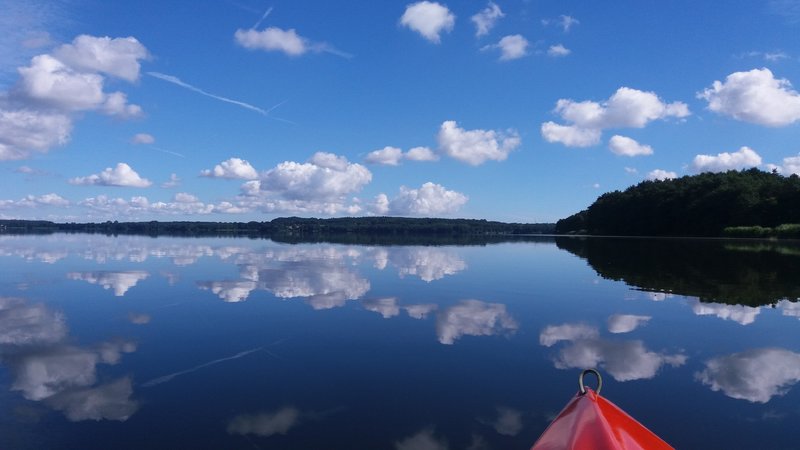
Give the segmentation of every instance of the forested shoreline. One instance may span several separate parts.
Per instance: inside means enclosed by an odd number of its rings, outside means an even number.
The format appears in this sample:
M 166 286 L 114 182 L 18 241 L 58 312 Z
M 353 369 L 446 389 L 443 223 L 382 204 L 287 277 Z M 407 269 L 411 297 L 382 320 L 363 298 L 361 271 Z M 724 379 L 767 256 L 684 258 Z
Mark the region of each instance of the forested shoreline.
M 450 241 L 457 242 L 474 237 L 495 237 L 552 234 L 556 224 L 548 223 L 524 224 L 471 219 L 452 219 L 384 217 L 334 218 L 327 219 L 289 217 L 274 219 L 270 221 L 230 222 L 161 221 L 133 222 L 108 221 L 97 223 L 61 223 L 33 220 L 0 220 L 0 233 L 97 233 L 111 235 L 131 234 L 135 235 L 208 236 L 240 236 L 263 237 L 288 242 L 331 240 L 346 242 L 390 242 L 408 239 Z
M 774 172 L 766 172 L 755 169 L 702 174 L 661 181 L 644 181 L 623 191 L 614 191 L 602 195 L 585 210 L 557 222 L 556 233 L 620 236 L 667 236 L 783 238 L 800 238 L 800 177 L 793 175 L 786 177 Z

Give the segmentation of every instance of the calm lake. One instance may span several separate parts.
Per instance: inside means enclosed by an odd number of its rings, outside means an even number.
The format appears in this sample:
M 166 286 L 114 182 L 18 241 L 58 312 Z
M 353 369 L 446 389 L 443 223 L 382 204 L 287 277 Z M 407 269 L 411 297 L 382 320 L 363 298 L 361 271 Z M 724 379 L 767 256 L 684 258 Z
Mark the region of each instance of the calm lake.
M 800 244 L 759 241 L 542 238 L 538 240 L 467 246 L 369 246 L 326 244 L 286 244 L 247 238 L 187 238 L 56 234 L 0 237 L 0 449 L 212 448 L 217 449 L 527 449 L 575 393 L 580 369 L 597 367 L 605 378 L 602 393 L 676 448 L 798 448 L 800 407 Z

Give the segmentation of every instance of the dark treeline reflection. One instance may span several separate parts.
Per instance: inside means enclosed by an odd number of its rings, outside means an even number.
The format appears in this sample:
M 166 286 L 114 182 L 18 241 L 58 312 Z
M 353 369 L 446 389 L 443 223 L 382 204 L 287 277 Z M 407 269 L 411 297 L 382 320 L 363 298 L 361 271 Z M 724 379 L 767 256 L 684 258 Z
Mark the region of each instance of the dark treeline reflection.
M 624 282 L 631 286 L 644 290 L 698 297 L 701 301 L 756 306 L 772 304 L 784 299 L 795 301 L 800 299 L 800 284 L 797 279 L 800 272 L 800 243 L 792 242 L 662 239 L 614 238 L 587 238 L 557 237 L 556 242 L 557 246 L 587 260 L 591 267 L 603 278 Z

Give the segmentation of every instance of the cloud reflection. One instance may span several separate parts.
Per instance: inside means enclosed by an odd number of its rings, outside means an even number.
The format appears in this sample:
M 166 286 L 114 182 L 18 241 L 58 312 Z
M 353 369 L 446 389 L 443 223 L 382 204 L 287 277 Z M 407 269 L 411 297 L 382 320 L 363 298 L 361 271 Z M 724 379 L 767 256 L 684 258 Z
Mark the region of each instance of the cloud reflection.
M 685 364 L 686 356 L 682 354 L 667 354 L 652 352 L 645 347 L 641 340 L 612 340 L 599 337 L 599 329 L 583 324 L 566 324 L 545 327 L 540 334 L 540 344 L 549 347 L 563 341 L 570 343 L 559 350 L 553 361 L 556 368 L 562 369 L 575 368 L 601 367 L 617 381 L 627 381 L 653 378 L 661 367 L 666 364 L 675 367 Z
M 714 391 L 721 391 L 728 397 L 745 400 L 756 403 L 767 403 L 772 397 L 786 394 L 790 388 L 800 380 L 800 354 L 781 348 L 763 348 L 747 350 L 743 352 L 714 358 L 706 362 L 706 369 L 696 374 L 696 378 Z
M 263 437 L 267 437 L 276 434 L 287 434 L 291 428 L 295 427 L 298 423 L 301 415 L 299 409 L 292 407 L 285 407 L 277 411 L 271 413 L 245 414 L 234 417 L 229 423 L 226 430 L 230 434 L 246 435 L 251 434 Z
M 366 310 L 379 313 L 385 319 L 387 319 L 399 315 L 400 311 L 400 307 L 398 305 L 397 298 L 392 297 L 390 298 L 384 298 L 363 300 L 361 301 L 362 305 Z
M 436 436 L 433 429 L 429 428 L 420 431 L 395 443 L 395 450 L 446 450 L 449 448 L 446 439 Z
M 439 343 L 450 345 L 464 335 L 475 336 L 488 336 L 506 332 L 512 333 L 518 329 L 518 324 L 506 310 L 506 305 L 494 303 L 487 303 L 477 300 L 470 299 L 461 301 L 456 305 L 447 308 L 438 314 L 436 327 Z
M 137 270 L 133 271 L 102 271 L 80 272 L 71 272 L 66 275 L 70 280 L 81 280 L 93 284 L 101 285 L 105 289 L 113 289 L 115 296 L 119 297 L 124 296 L 127 291 L 133 287 L 139 282 L 149 277 L 149 273 L 144 271 Z
M 129 353 L 137 350 L 135 344 L 126 341 L 104 342 L 92 348 L 80 347 L 68 344 L 68 332 L 63 315 L 40 304 L 28 304 L 24 299 L 0 297 L 0 358 L 9 367 L 13 377 L 10 390 L 21 392 L 24 398 L 33 401 L 40 401 L 56 410 L 62 411 L 69 420 L 125 420 L 138 409 L 138 404 L 131 399 L 132 391 L 130 379 L 125 378 L 102 385 L 96 386 L 98 364 L 118 364 L 122 353 Z
M 616 314 L 609 317 L 607 321 L 608 329 L 609 332 L 617 334 L 632 332 L 639 327 L 645 325 L 651 318 L 651 316 L 630 315 L 620 314 Z
M 712 315 L 724 320 L 730 320 L 738 323 L 742 325 L 748 325 L 753 323 L 760 312 L 760 308 L 743 305 L 732 305 L 716 303 L 704 303 L 692 298 L 689 302 L 695 315 Z

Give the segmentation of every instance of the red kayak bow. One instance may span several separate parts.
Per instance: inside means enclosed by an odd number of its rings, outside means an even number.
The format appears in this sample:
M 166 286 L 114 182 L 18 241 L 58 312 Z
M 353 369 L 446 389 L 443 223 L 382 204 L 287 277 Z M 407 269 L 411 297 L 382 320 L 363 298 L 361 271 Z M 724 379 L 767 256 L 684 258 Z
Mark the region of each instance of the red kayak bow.
M 592 369 L 582 371 L 579 380 L 580 390 L 548 427 L 530 450 L 656 450 L 673 448 L 614 404 L 599 395 L 602 385 L 602 381 L 598 372 Z M 597 392 L 583 386 L 583 379 L 588 372 L 594 374 L 598 380 Z

